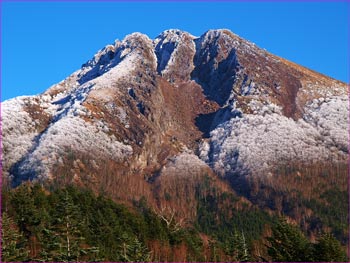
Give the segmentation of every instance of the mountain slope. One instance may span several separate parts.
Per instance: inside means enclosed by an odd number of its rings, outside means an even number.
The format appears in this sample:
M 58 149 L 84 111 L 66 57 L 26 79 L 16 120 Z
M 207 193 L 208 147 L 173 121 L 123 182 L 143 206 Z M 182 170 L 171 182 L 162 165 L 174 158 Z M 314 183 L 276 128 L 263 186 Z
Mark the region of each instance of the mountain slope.
M 302 161 L 344 159 L 347 153 L 347 139 L 348 107 L 345 84 L 299 66 L 270 54 L 227 30 L 210 30 L 199 38 L 178 30 L 169 30 L 164 32 L 153 41 L 139 33 L 130 34 L 123 41 L 107 46 L 99 52 L 79 70 L 60 83 L 50 88 L 42 95 L 18 98 L 3 103 L 4 173 L 15 167 L 17 177 L 40 178 L 50 176 L 50 165 L 62 161 L 59 156 L 66 152 L 66 148 L 109 158 L 119 162 L 128 159 L 135 170 L 162 164 L 167 156 L 172 156 L 186 149 L 196 152 L 202 134 L 198 127 L 209 137 L 200 144 L 200 157 L 218 172 L 228 173 L 236 168 L 257 172 L 262 167 L 268 168 L 276 162 L 298 159 Z
M 227 30 L 210 30 L 198 38 L 180 30 L 166 30 L 153 40 L 140 33 L 134 33 L 100 50 L 78 70 L 40 95 L 19 97 L 2 103 L 2 143 L 3 155 L 2 170 L 4 179 L 14 187 L 27 180 L 35 180 L 47 184 L 65 185 L 72 183 L 90 188 L 96 192 L 104 192 L 116 199 L 129 204 L 144 197 L 157 212 L 187 222 L 193 222 L 197 215 L 199 186 L 209 178 L 216 191 L 242 194 L 240 204 L 260 206 L 269 211 L 285 212 L 300 223 L 299 213 L 308 214 L 307 209 L 287 213 L 283 206 L 273 205 L 265 194 L 280 189 L 289 201 L 293 191 L 303 186 L 292 180 L 301 177 L 308 182 L 320 178 L 319 163 L 326 164 L 330 167 L 344 167 L 348 153 L 348 122 L 349 110 L 347 88 L 345 84 L 271 54 Z M 335 181 L 331 171 L 328 179 L 322 179 L 319 183 L 333 185 L 346 180 L 346 170 L 340 168 Z M 285 175 L 289 175 L 291 189 L 281 190 L 280 180 Z M 254 184 L 262 179 L 266 193 L 259 192 Z M 340 191 L 347 191 L 345 184 L 339 185 Z M 321 191 L 312 198 L 321 198 Z M 286 173 L 280 171 L 292 166 Z M 203 195 L 210 194 L 212 190 L 207 190 Z

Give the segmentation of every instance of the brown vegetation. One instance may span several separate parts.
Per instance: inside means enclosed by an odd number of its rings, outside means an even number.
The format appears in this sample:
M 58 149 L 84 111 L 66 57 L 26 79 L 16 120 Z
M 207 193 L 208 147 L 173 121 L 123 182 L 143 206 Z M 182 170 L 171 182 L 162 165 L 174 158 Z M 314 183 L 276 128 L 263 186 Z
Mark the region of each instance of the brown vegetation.
M 40 133 L 44 131 L 47 127 L 51 121 L 52 117 L 44 111 L 44 109 L 40 106 L 39 99 L 35 97 L 34 102 L 30 102 L 26 103 L 23 109 L 28 113 L 35 123 L 35 128 L 38 133 Z

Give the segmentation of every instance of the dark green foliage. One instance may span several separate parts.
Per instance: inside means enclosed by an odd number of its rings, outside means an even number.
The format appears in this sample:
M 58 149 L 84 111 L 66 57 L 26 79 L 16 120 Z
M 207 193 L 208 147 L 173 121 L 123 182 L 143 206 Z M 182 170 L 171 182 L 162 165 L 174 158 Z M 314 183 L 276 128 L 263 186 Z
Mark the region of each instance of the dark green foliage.
M 146 198 L 142 198 L 130 207 L 119 204 L 104 196 L 97 196 L 88 190 L 70 186 L 60 189 L 48 191 L 39 185 L 25 184 L 15 189 L 3 191 L 3 209 L 2 248 L 2 260 L 21 261 L 151 261 L 169 261 L 176 260 L 175 254 L 181 255 L 181 259 L 187 261 L 252 261 L 260 257 L 253 255 L 253 246 L 258 240 L 263 245 L 263 234 L 267 226 L 272 227 L 272 235 L 269 239 L 268 256 L 272 261 L 345 261 L 346 256 L 340 243 L 331 234 L 323 235 L 316 244 L 311 244 L 298 227 L 276 219 L 267 213 L 239 199 L 232 193 L 221 193 L 211 186 L 210 178 L 206 178 L 196 190 L 198 205 L 195 227 L 189 228 L 172 228 L 148 207 Z M 343 200 L 343 194 L 327 192 L 322 196 L 337 209 L 336 201 Z M 207 245 L 200 236 L 204 233 L 207 238 Z M 347 215 L 338 215 L 344 220 Z M 154 253 L 154 246 L 158 251 Z
M 150 252 L 146 246 L 135 237 L 131 239 L 125 234 L 120 238 L 120 245 L 118 250 L 120 251 L 121 257 L 121 261 L 126 262 L 141 262 L 150 261 L 151 257 L 150 256 Z
M 27 261 L 29 257 L 28 256 L 28 251 L 26 248 L 26 243 L 25 239 L 21 233 L 15 228 L 15 224 L 12 219 L 8 216 L 6 212 L 2 214 L 1 236 L 2 240 L 1 241 L 1 257 L 4 262 L 16 262 Z
M 306 233 L 310 236 L 316 236 L 328 228 L 343 245 L 349 244 L 349 198 L 349 190 L 347 186 L 348 176 L 348 165 L 345 163 L 312 163 L 308 164 L 304 163 L 295 163 L 291 162 L 290 164 L 281 163 L 272 174 L 273 176 L 254 177 L 253 179 L 245 178 L 245 185 L 237 179 L 233 180 L 231 186 L 238 192 L 245 197 L 260 209 L 267 209 L 289 217 L 295 221 L 301 228 Z
M 98 254 L 98 249 L 96 248 L 84 246 L 84 238 L 80 230 L 82 224 L 81 218 L 82 214 L 78 206 L 74 204 L 72 199 L 67 190 L 57 193 L 58 197 L 58 202 L 54 211 L 52 211 L 52 221 L 48 223 L 41 233 L 41 244 L 42 248 L 40 254 L 40 260 L 49 261 L 58 261 L 63 262 L 74 261 L 78 261 L 83 257 L 90 253 Z
M 347 257 L 345 252 L 342 248 L 340 242 L 336 239 L 335 239 L 333 235 L 329 233 L 326 233 L 319 239 L 317 244 L 315 244 L 314 249 L 314 260 L 317 261 L 338 262 L 348 262 Z
M 349 242 L 349 238 L 348 233 L 349 228 L 348 224 L 349 220 L 349 214 L 348 209 L 349 205 L 348 192 L 344 191 L 340 191 L 338 188 L 333 190 L 329 190 L 322 194 L 321 197 L 325 202 L 321 202 L 314 199 L 308 200 L 304 200 L 304 204 L 308 207 L 313 210 L 315 214 L 310 220 L 312 227 L 318 230 L 322 229 L 322 227 L 327 226 L 331 228 L 334 235 L 345 244 Z
M 313 261 L 312 256 L 312 248 L 310 243 L 303 234 L 297 227 L 287 223 L 285 220 L 282 220 L 273 227 L 272 232 L 272 236 L 267 240 L 271 243 L 268 247 L 268 253 L 272 260 L 273 261 L 285 262 L 289 262 L 293 261 L 298 262 Z
M 15 219 L 20 231 L 24 233 L 28 238 L 32 232 L 35 232 L 35 228 L 39 227 L 41 222 L 41 217 L 45 217 L 44 213 L 38 213 L 35 203 L 36 196 L 32 193 L 37 191 L 32 192 L 29 186 L 24 185 L 16 189 L 18 190 L 12 193 L 11 200 L 11 204 L 15 211 Z
M 248 250 L 248 246 L 243 230 L 240 234 L 239 232 L 235 230 L 228 238 L 224 243 L 224 250 L 226 254 L 230 256 L 232 261 L 241 262 L 247 262 L 251 260 L 250 253 Z
M 228 239 L 232 236 L 232 231 L 237 230 L 244 233 L 247 243 L 260 238 L 266 224 L 270 225 L 274 223 L 275 219 L 270 216 L 264 211 L 253 208 L 244 207 L 238 211 L 234 206 L 239 200 L 232 194 L 223 193 L 222 195 L 215 197 L 211 194 L 199 199 L 197 214 L 197 223 L 199 230 L 205 233 L 218 236 L 220 241 L 224 241 Z M 223 206 L 223 203 L 228 203 L 228 206 Z
M 142 199 L 135 203 L 135 211 L 123 205 L 118 204 L 107 198 L 102 196 L 97 197 L 90 191 L 71 186 L 49 192 L 40 186 L 27 184 L 5 193 L 7 197 L 7 208 L 15 226 L 24 232 L 23 244 L 30 243 L 28 246 L 22 245 L 22 241 L 18 240 L 15 247 L 10 240 L 5 245 L 11 243 L 3 253 L 3 258 L 20 258 L 21 254 L 11 247 L 30 250 L 30 256 L 27 260 L 44 261 L 151 261 L 151 253 L 146 245 L 148 241 L 159 240 L 163 246 L 175 246 L 184 243 L 187 247 L 190 258 L 195 261 L 201 259 L 202 245 L 197 231 L 182 228 L 178 231 L 171 231 L 162 220 L 147 207 L 146 201 Z M 5 227 L 5 237 L 10 230 Z M 20 239 L 20 235 L 16 232 L 15 238 Z
M 299 261 L 304 262 L 308 261 L 327 262 L 347 262 L 348 260 L 347 256 L 340 243 L 332 234 L 328 233 L 323 234 L 315 244 L 311 243 L 297 227 L 287 223 L 285 219 L 282 219 L 278 224 L 273 227 L 272 232 L 272 236 L 268 238 L 269 243 L 268 248 L 268 253 L 272 260 L 273 261 L 283 261 L 288 262 L 292 261 L 296 262 Z
M 239 201 L 237 197 L 229 193 L 224 193 L 216 196 L 209 194 L 199 197 L 199 200 L 197 214 L 197 220 L 196 224 L 199 231 L 205 233 L 210 236 L 214 237 L 218 241 L 210 243 L 210 248 L 213 261 L 221 260 L 225 260 L 219 256 L 218 250 L 222 250 L 226 256 L 225 259 L 229 259 L 231 261 L 252 261 L 251 250 L 252 241 L 260 239 L 266 225 L 270 225 L 274 224 L 275 220 L 265 212 L 252 207 L 249 207 L 245 204 L 240 204 L 241 208 L 238 210 L 235 206 Z
M 313 261 L 314 258 L 323 261 L 328 259 L 322 255 L 318 257 L 314 253 L 314 246 L 305 236 L 298 226 L 287 224 L 285 220 L 279 221 L 262 210 L 255 207 L 242 204 L 239 205 L 240 209 L 235 208 L 239 200 L 232 194 L 226 193 L 219 195 L 214 195 L 210 193 L 203 195 L 203 189 L 210 189 L 210 182 L 204 180 L 202 189 L 197 189 L 199 202 L 197 213 L 197 227 L 200 231 L 205 233 L 210 236 L 215 237 L 216 242 L 211 242 L 209 245 L 213 261 L 220 260 L 224 260 L 219 255 L 218 251 L 222 249 L 231 261 L 249 261 L 253 260 L 251 245 L 253 241 L 261 239 L 266 225 L 272 226 L 273 234 L 268 240 L 271 244 L 268 248 L 268 254 L 273 261 Z M 326 199 L 330 204 L 334 203 L 333 207 L 326 207 L 321 203 L 319 209 L 315 211 L 322 215 L 323 222 L 327 225 L 332 225 L 336 231 L 337 227 L 336 222 L 346 222 L 347 218 L 347 214 L 339 213 L 340 210 L 344 211 L 347 204 L 347 200 L 345 200 L 345 192 L 326 191 L 322 197 Z M 283 204 L 286 213 L 293 211 L 302 199 L 292 199 Z M 346 228 L 344 223 L 338 229 Z M 340 246 L 338 252 L 344 253 Z M 337 201 L 342 202 L 342 204 L 336 204 Z M 322 229 L 322 225 L 320 225 L 319 231 Z M 246 250 L 249 253 L 241 253 Z M 321 221 L 315 224 L 321 224 Z
M 202 249 L 203 249 L 203 244 L 198 234 L 198 231 L 194 229 L 189 229 L 185 231 L 181 230 L 173 234 L 177 235 L 179 240 L 183 239 L 187 245 L 189 251 L 187 259 L 187 261 L 204 261 Z

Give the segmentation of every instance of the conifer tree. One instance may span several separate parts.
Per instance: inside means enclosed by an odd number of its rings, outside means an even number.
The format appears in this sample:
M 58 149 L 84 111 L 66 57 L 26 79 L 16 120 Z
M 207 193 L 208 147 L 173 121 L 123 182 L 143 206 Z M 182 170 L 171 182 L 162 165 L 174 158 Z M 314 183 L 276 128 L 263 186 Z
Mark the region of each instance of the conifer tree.
M 98 249 L 94 247 L 88 247 L 84 249 L 82 247 L 84 239 L 79 229 L 81 222 L 79 208 L 74 203 L 68 191 L 64 190 L 60 197 L 59 203 L 57 204 L 55 216 L 53 222 L 42 231 L 42 245 L 41 260 L 46 261 L 60 261 L 64 262 L 73 261 L 78 261 L 88 254 L 98 254 Z
M 6 212 L 3 212 L 2 216 L 2 220 L 1 237 L 2 237 L 1 244 L 1 258 L 3 262 L 19 262 L 28 260 L 28 251 L 26 247 L 26 241 L 22 234 L 16 229 L 14 221 L 8 216 Z
M 287 223 L 286 219 L 282 219 L 277 225 L 272 228 L 272 237 L 268 238 L 270 244 L 268 247 L 268 253 L 272 260 L 272 261 L 287 262 L 313 261 L 312 258 L 312 252 L 311 245 L 307 239 L 303 234 L 297 227 Z
M 318 242 L 314 247 L 314 257 L 315 261 L 340 262 L 347 262 L 348 260 L 345 252 L 342 248 L 340 242 L 330 233 L 326 233 L 321 236 L 321 237 Z
M 248 248 L 244 233 L 243 230 L 240 234 L 238 231 L 234 230 L 229 239 L 228 237 L 228 242 L 226 242 L 226 253 L 231 256 L 233 261 L 246 262 L 250 260 Z
M 218 251 L 218 246 L 216 240 L 209 240 L 210 257 L 210 261 L 215 262 L 221 261 L 220 260 L 220 258 L 217 249 Z
M 249 260 L 248 248 L 247 245 L 244 233 L 242 230 L 241 235 L 239 241 L 239 247 L 238 260 L 241 262 L 248 262 Z
M 32 197 L 32 190 L 30 185 L 24 184 L 19 187 L 13 191 L 11 200 L 11 204 L 15 209 L 15 220 L 20 230 L 28 239 L 33 232 L 33 226 L 38 225 L 39 221 L 40 221 L 38 217 L 40 213 L 38 213 Z
M 121 239 L 120 252 L 121 256 L 121 260 L 125 262 L 145 262 L 150 261 L 151 255 L 148 249 L 136 236 L 132 238 L 130 238 L 125 234 L 124 234 Z

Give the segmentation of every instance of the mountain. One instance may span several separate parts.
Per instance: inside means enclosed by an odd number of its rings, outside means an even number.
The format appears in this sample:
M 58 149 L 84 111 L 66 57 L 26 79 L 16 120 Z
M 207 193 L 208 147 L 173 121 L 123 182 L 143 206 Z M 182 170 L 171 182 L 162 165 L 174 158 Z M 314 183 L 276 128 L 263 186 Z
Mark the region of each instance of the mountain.
M 38 181 L 43 184 L 64 185 L 72 184 L 89 188 L 96 192 L 104 192 L 114 199 L 128 204 L 146 197 L 149 205 L 161 215 L 173 216 L 184 225 L 194 222 L 198 215 L 198 186 L 208 179 L 219 193 L 231 193 L 240 197 L 239 206 L 246 205 L 267 211 L 271 214 L 286 214 L 312 235 L 325 226 L 335 229 L 331 222 L 326 223 L 326 216 L 317 212 L 314 204 L 305 204 L 308 199 L 327 206 L 331 201 L 325 197 L 334 191 L 347 194 L 346 181 L 347 175 L 349 106 L 346 84 L 269 53 L 226 29 L 210 30 L 198 38 L 182 30 L 166 30 L 153 40 L 141 33 L 133 33 L 100 50 L 77 71 L 39 95 L 18 97 L 1 103 L 2 133 L 2 171 L 5 182 L 15 187 L 28 180 Z M 346 228 L 341 225 L 337 238 L 347 243 Z M 321 219 L 321 223 L 312 223 L 315 218 Z M 336 222 L 343 224 L 346 219 L 342 218 Z

